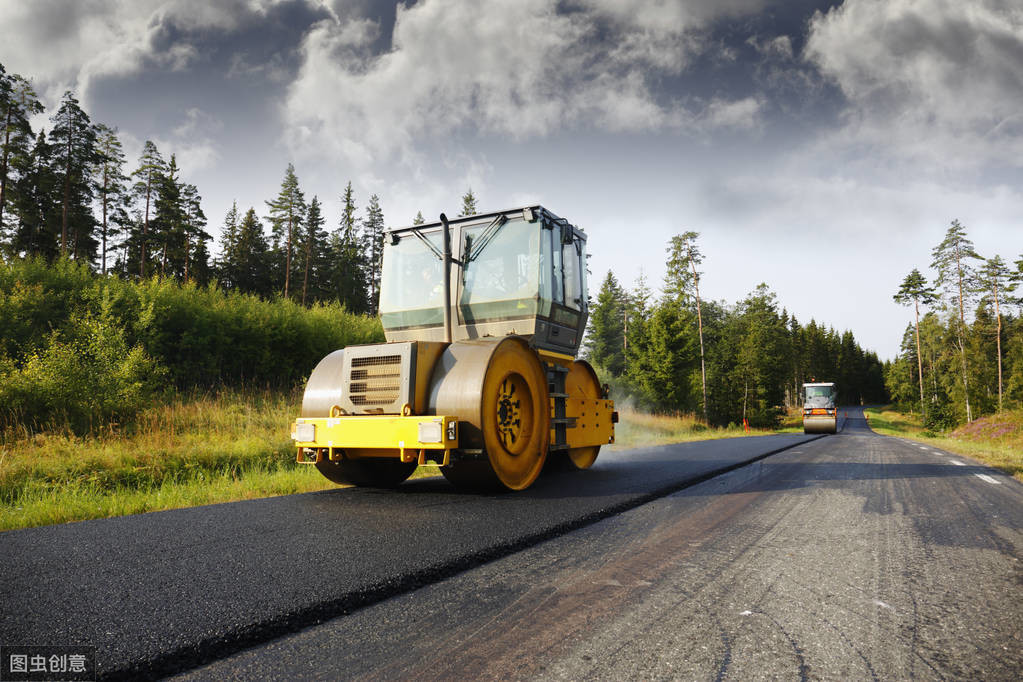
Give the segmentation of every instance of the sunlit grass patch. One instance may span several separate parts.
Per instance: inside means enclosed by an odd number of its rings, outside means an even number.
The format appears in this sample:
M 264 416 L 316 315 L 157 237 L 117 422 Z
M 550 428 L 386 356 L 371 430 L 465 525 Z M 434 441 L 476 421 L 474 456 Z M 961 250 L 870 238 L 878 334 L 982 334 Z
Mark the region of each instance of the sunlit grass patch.
M 1023 410 L 1006 411 L 978 419 L 949 433 L 936 435 L 926 429 L 919 414 L 907 414 L 888 407 L 864 409 L 871 428 L 878 433 L 906 438 L 929 444 L 945 450 L 970 457 L 1003 471 L 1023 482 Z
M 700 418 L 693 414 L 680 413 L 671 415 L 645 413 L 626 408 L 619 410 L 619 421 L 615 429 L 615 449 L 624 449 L 691 441 L 738 437 L 749 435 L 765 435 L 779 432 L 779 430 L 753 429 L 748 433 L 740 426 L 732 424 L 726 427 L 709 426 Z M 783 427 L 780 431 L 788 431 Z
M 0 444 L 0 529 L 17 528 L 329 488 L 334 486 L 313 468 L 296 465 L 287 427 L 299 410 L 299 400 L 296 394 L 254 391 L 230 391 L 215 395 L 193 395 L 145 410 L 131 426 L 122 430 L 115 425 L 94 436 L 78 436 L 67 431 L 29 435 L 7 432 Z

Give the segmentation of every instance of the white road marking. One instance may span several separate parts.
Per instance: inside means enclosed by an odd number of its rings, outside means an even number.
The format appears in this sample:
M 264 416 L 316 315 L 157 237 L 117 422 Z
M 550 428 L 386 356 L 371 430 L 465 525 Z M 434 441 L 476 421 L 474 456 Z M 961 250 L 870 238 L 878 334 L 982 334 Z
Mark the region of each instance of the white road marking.
M 1001 482 L 988 475 L 979 473 L 976 473 L 975 476 L 989 483 L 999 485 Z
M 966 464 L 962 462 L 955 460 L 948 460 L 953 464 L 959 466 L 966 466 Z
M 890 610 L 894 610 L 891 606 L 880 600 L 873 600 L 874 605 Z
M 745 610 L 738 615 L 743 616 L 748 616 L 752 615 L 752 611 L 748 610 Z
M 929 448 L 924 446 L 918 446 L 920 449 L 925 450 L 929 450 Z

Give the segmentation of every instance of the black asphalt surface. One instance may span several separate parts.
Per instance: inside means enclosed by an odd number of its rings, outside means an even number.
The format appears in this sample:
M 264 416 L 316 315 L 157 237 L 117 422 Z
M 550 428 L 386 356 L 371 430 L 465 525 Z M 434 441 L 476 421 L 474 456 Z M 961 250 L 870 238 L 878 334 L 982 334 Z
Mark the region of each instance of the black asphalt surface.
M 856 409 L 852 411 L 841 434 L 815 440 L 456 575 L 183 674 L 187 679 L 579 679 L 1019 680 L 1023 671 L 1023 485 L 965 458 L 907 441 L 873 435 Z
M 762 457 L 821 438 L 797 434 L 710 441 L 602 454 L 594 468 L 585 472 L 547 475 L 525 493 L 491 496 L 457 494 L 443 479 L 422 479 L 406 483 L 397 491 L 343 489 L 0 533 L 0 644 L 86 644 L 98 647 L 97 664 L 101 676 L 131 678 L 161 676 L 195 666 L 439 580 L 621 512 Z

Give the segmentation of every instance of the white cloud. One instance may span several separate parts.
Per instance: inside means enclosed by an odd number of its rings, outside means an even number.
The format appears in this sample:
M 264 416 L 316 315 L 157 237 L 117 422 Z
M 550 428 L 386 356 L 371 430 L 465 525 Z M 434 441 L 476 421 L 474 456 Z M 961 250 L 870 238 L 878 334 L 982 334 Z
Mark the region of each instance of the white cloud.
M 65 89 L 75 89 L 84 103 L 91 82 L 96 77 L 137 73 L 148 65 L 180 71 L 199 59 L 198 49 L 188 41 L 188 32 L 213 30 L 233 31 L 245 20 L 260 17 L 281 0 L 112 0 L 72 1 L 60 0 L 33 0 L 29 2 L 0 2 L 0 37 L 4 46 L 3 60 L 8 70 L 35 79 L 43 97 L 53 104 Z M 320 0 L 307 0 L 311 5 L 322 6 Z
M 173 128 L 169 137 L 158 137 L 154 140 L 165 159 L 169 160 L 171 153 L 175 156 L 185 182 L 193 182 L 190 177 L 199 172 L 212 168 L 221 158 L 216 140 L 217 135 L 223 128 L 222 121 L 197 108 L 190 108 L 185 113 L 184 121 Z
M 1023 152 L 1023 6 L 996 0 L 961 2 L 954 0 L 847 0 L 843 5 L 812 17 L 805 56 L 835 82 L 849 101 L 846 128 L 830 142 L 838 146 L 895 156 L 906 162 L 969 169 L 993 162 L 1020 167 Z
M 717 16 L 758 8 L 761 2 L 731 2 L 716 10 L 713 3 L 695 3 L 687 9 L 666 0 L 619 2 L 583 0 L 560 12 L 554 0 L 496 0 L 485 3 L 467 3 L 454 0 L 424 0 L 410 7 L 398 5 L 391 50 L 376 56 L 367 53 L 376 36 L 375 24 L 364 20 L 321 21 L 307 33 L 302 48 L 304 63 L 290 90 L 285 109 L 289 142 L 299 152 L 342 156 L 362 166 L 396 154 L 405 159 L 415 158 L 418 142 L 462 130 L 522 138 L 544 136 L 563 129 L 588 127 L 629 132 L 688 127 L 701 132 L 707 125 L 745 125 L 756 112 L 748 98 L 735 103 L 721 102 L 705 117 L 657 94 L 660 76 L 680 72 L 690 51 L 699 49 L 701 28 Z
M 705 126 L 711 128 L 735 128 L 739 129 L 756 127 L 759 119 L 759 114 L 763 105 L 760 99 L 751 96 L 738 100 L 727 100 L 715 99 L 710 102 L 705 111 L 702 120 Z

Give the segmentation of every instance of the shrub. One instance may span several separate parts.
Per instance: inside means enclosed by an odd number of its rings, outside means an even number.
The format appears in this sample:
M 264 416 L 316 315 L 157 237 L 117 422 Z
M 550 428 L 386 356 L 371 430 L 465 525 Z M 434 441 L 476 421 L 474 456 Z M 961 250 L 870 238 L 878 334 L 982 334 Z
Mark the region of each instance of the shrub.
M 113 420 L 130 419 L 146 405 L 161 385 L 165 370 L 139 346 L 127 347 L 123 332 L 108 319 L 88 317 L 76 320 L 67 330 L 72 338 L 63 338 L 59 332 L 52 332 L 43 348 L 29 354 L 20 367 L 8 359 L 0 366 L 0 418 L 8 425 L 21 424 L 31 429 L 64 425 L 79 433 L 93 430 Z

